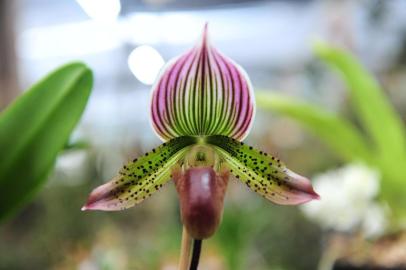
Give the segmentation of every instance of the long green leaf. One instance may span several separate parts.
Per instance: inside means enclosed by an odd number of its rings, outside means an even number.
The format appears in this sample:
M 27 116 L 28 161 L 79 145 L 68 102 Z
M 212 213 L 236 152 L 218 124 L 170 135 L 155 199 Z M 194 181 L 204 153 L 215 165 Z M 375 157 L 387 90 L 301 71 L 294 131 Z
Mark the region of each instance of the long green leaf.
M 372 155 L 368 149 L 368 145 L 364 141 L 356 128 L 350 123 L 331 112 L 319 108 L 313 105 L 298 101 L 292 98 L 284 97 L 280 95 L 267 93 L 263 91 L 256 93 L 257 105 L 262 108 L 274 111 L 292 118 L 305 127 L 315 135 L 319 137 L 343 158 L 348 161 L 361 160 L 371 161 Z
M 0 114 L 0 147 L 1 151 L 0 168 L 0 221 L 30 199 L 46 178 L 52 168 L 58 153 L 68 141 L 69 136 L 82 114 L 90 94 L 93 80 L 92 73 L 83 63 L 71 63 L 60 68 L 53 72 L 33 86 Z
M 398 159 L 402 164 L 406 159 L 406 143 L 405 130 L 401 119 L 392 106 L 377 82 L 350 53 L 344 51 L 319 42 L 320 43 L 316 43 L 315 50 L 318 55 L 331 66 L 341 72 L 348 87 L 354 107 L 364 127 L 376 144 L 380 156 L 386 164 Z
M 356 112 L 363 125 L 376 145 L 378 159 L 376 164 L 380 169 L 382 173 L 384 181 L 381 194 L 383 199 L 388 202 L 394 215 L 405 218 L 406 212 L 404 205 L 406 205 L 406 197 L 404 193 L 406 174 L 406 134 L 404 126 L 401 119 L 376 81 L 362 66 L 352 55 L 340 49 L 334 48 L 322 43 L 317 43 L 315 47 L 317 54 L 331 66 L 341 72 L 348 87 L 353 105 Z

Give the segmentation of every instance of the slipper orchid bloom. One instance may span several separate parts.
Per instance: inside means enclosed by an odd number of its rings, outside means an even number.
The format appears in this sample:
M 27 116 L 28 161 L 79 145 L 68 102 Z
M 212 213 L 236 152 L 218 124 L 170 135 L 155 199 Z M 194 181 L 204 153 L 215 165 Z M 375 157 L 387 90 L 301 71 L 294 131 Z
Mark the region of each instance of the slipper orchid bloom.
M 204 239 L 213 235 L 221 220 L 225 192 L 230 174 L 235 177 L 255 192 L 274 203 L 284 205 L 295 205 L 319 198 L 308 179 L 291 171 L 278 159 L 241 142 L 247 135 L 252 124 L 255 112 L 255 105 L 252 87 L 248 76 L 240 66 L 209 44 L 206 24 L 200 42 L 192 49 L 169 62 L 163 69 L 152 89 L 151 116 L 153 127 L 164 143 L 142 156 L 123 166 L 118 175 L 109 182 L 93 190 L 82 210 L 98 210 L 111 211 L 127 209 L 141 202 L 157 191 L 170 180 L 174 179 L 180 202 L 182 221 L 190 235 L 196 239 Z

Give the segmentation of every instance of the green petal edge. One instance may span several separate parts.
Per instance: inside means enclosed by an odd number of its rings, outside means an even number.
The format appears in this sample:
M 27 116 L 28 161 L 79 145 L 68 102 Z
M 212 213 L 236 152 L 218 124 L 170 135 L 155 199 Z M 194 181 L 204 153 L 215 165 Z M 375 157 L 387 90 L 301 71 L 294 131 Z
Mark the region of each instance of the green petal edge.
M 230 172 L 237 178 L 244 183 L 251 189 L 260 195 L 277 204 L 288 205 L 292 205 L 304 203 L 314 199 L 319 199 L 319 197 L 312 187 L 310 181 L 306 178 L 291 171 L 278 159 L 274 157 L 236 140 L 225 136 L 218 135 L 214 136 L 209 136 L 204 140 L 209 144 L 213 145 L 230 168 Z
M 171 179 L 171 173 L 173 166 L 183 158 L 189 147 L 197 142 L 197 137 L 183 136 L 171 140 L 161 145 L 157 148 L 147 153 L 143 156 L 123 166 L 118 175 L 109 182 L 99 187 L 92 191 L 85 206 L 81 210 L 97 210 L 112 211 L 123 210 L 131 207 L 149 197 Z

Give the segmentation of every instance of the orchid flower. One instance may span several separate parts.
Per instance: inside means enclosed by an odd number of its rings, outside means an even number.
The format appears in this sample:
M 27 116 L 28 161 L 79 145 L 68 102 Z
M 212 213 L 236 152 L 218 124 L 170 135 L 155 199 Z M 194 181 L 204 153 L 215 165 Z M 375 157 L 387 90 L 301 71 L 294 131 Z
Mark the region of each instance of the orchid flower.
M 256 193 L 274 203 L 284 205 L 295 205 L 319 198 L 308 179 L 289 170 L 279 159 L 245 144 L 241 141 L 246 137 L 252 125 L 255 112 L 255 104 L 252 85 L 245 71 L 237 64 L 210 45 L 206 24 L 201 39 L 196 46 L 182 55 L 172 60 L 164 67 L 152 89 L 151 113 L 152 125 L 156 133 L 165 142 L 158 147 L 122 167 L 117 176 L 107 183 L 93 190 L 82 210 L 100 210 L 111 211 L 127 209 L 141 202 L 160 189 L 173 178 L 180 200 L 182 222 L 194 239 L 204 239 L 213 235 L 221 220 L 225 190 L 230 175 L 232 175 Z

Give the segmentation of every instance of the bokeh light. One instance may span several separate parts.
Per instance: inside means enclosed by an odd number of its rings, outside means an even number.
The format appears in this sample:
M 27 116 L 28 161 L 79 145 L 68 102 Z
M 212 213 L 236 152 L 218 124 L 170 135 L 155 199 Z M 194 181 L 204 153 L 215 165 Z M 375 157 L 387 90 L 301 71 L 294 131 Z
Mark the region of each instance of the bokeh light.
M 154 82 L 160 70 L 164 64 L 164 60 L 157 50 L 150 46 L 144 45 L 136 48 L 131 52 L 128 58 L 128 65 L 131 71 L 138 80 L 147 85 L 152 85 Z

